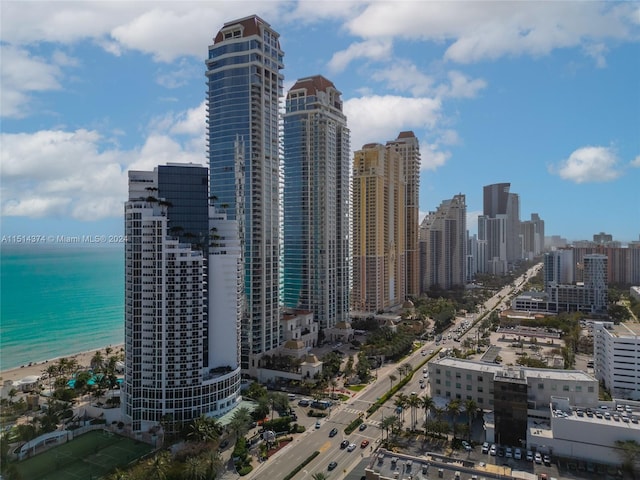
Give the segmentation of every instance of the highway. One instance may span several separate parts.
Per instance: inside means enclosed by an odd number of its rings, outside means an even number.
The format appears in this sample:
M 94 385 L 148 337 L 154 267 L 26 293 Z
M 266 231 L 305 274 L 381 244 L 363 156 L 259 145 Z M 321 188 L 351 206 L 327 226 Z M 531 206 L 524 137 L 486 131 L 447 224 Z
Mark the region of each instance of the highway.
M 442 335 L 446 342 L 436 346 L 435 341 L 428 341 L 420 348 L 398 363 L 387 364 L 372 372 L 376 379 L 364 389 L 345 402 L 332 407 L 328 413 L 328 417 L 320 420 L 320 428 L 315 427 L 316 419 L 307 415 L 308 408 L 298 407 L 296 401 L 292 402 L 298 416 L 298 423 L 306 427 L 306 431 L 302 434 L 294 436 L 294 441 L 263 463 L 259 464 L 246 478 L 274 480 L 282 478 L 303 462 L 316 450 L 321 453 L 295 476 L 296 480 L 311 479 L 314 473 L 322 472 L 330 478 L 338 478 L 342 474 L 350 471 L 380 443 L 382 432 L 379 426 L 383 417 L 394 414 L 393 398 L 389 400 L 370 417 L 366 418 L 366 410 L 391 388 L 389 375 L 393 374 L 398 378 L 397 382 L 401 377 L 397 370 L 398 366 L 408 363 L 415 369 L 429 358 L 422 353 L 437 352 L 438 348 L 450 346 L 454 342 L 447 339 L 449 332 L 458 327 L 455 323 Z M 521 288 L 531 276 L 535 275 L 541 264 L 537 264 L 513 283 L 506 286 L 485 302 L 480 314 L 488 313 L 497 308 L 504 308 L 510 295 Z M 425 390 L 420 388 L 419 380 L 422 376 L 422 365 L 409 382 L 399 391 L 408 396 L 414 391 L 419 396 L 424 394 Z M 361 415 L 367 427 L 363 432 L 357 429 L 349 435 L 345 435 L 344 428 Z M 344 439 L 356 444 L 355 450 L 340 449 L 340 444 Z M 464 335 L 475 335 L 476 324 L 468 329 Z M 328 464 L 333 461 L 337 462 L 337 467 L 333 471 L 328 471 Z M 371 443 L 364 450 L 359 445 L 366 439 Z M 334 426 L 338 431 L 337 435 L 330 437 L 329 433 Z M 478 317 L 474 315 L 466 319 L 472 324 Z M 423 413 L 418 414 L 418 424 L 422 423 Z M 405 424 L 409 421 L 410 414 L 406 411 Z M 458 324 L 463 320 L 457 319 Z

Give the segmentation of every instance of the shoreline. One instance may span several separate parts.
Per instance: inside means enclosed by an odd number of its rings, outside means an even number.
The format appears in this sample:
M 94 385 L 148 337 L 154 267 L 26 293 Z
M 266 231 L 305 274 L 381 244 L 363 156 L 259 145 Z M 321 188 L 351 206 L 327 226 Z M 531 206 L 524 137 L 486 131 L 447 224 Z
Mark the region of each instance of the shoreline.
M 92 359 L 96 352 L 101 351 L 106 358 L 106 348 L 113 348 L 112 354 L 120 352 L 120 349 L 124 349 L 124 344 L 117 344 L 115 345 L 106 345 L 100 348 L 84 351 L 39 362 L 35 362 L 14 368 L 0 371 L 0 387 L 8 380 L 15 382 L 29 376 L 42 376 L 45 372 L 46 368 L 51 364 L 55 364 L 59 359 L 64 358 L 75 359 L 80 367 L 89 367 Z

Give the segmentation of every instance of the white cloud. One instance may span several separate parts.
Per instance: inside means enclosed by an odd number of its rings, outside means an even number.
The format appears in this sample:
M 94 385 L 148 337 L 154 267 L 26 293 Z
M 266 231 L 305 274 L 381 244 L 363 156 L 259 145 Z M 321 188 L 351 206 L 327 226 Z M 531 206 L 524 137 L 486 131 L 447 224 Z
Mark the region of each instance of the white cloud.
M 630 166 L 638 168 L 640 168 L 640 155 L 638 155 L 630 162 Z
M 346 69 L 351 62 L 358 58 L 365 58 L 375 60 L 386 60 L 391 56 L 392 48 L 392 42 L 386 39 L 377 39 L 351 44 L 347 49 L 335 53 L 329 62 L 328 66 L 332 72 L 340 72 Z
M 154 121 L 150 126 L 152 131 L 146 138 L 143 145 L 129 150 L 121 150 L 113 147 L 112 139 L 103 137 L 98 131 L 79 129 L 74 131 L 54 130 L 45 130 L 32 133 L 1 133 L 0 138 L 0 174 L 2 178 L 2 193 L 1 214 L 9 216 L 23 216 L 37 218 L 47 216 L 70 217 L 80 220 L 93 220 L 122 216 L 122 205 L 127 195 L 127 170 L 150 170 L 160 164 L 173 163 L 206 163 L 204 156 L 204 102 L 195 108 Z M 170 135 L 181 135 L 183 142 L 174 139 Z
M 393 61 L 393 64 L 379 70 L 371 75 L 374 80 L 386 82 L 387 86 L 391 89 L 401 92 L 409 91 L 413 96 L 420 96 L 432 93 L 435 80 L 434 78 L 420 71 L 416 65 L 407 60 Z
M 362 13 L 349 21 L 347 27 L 352 34 L 364 39 L 393 38 L 450 43 L 445 53 L 445 59 L 460 63 L 467 63 L 513 55 L 546 55 L 555 49 L 579 46 L 585 43 L 599 43 L 607 39 L 633 39 L 632 25 L 636 7 L 631 4 L 608 4 L 604 2 L 462 2 L 372 2 Z
M 556 166 L 550 167 L 550 172 L 558 175 L 562 178 L 577 183 L 604 182 L 610 181 L 617 178 L 622 174 L 619 169 L 617 156 L 612 148 L 599 146 L 587 146 L 576 150 L 566 159 L 562 161 Z
M 471 79 L 459 71 L 450 71 L 448 74 L 449 83 L 440 85 L 438 89 L 438 94 L 443 97 L 460 98 L 473 98 L 477 96 L 478 92 L 486 87 L 487 83 L 482 79 Z
M 21 118 L 28 115 L 27 105 L 33 93 L 62 89 L 60 79 L 62 72 L 59 66 L 46 59 L 32 55 L 25 49 L 3 44 L 0 47 L 0 55 L 2 59 L 3 66 L 1 70 L 0 84 L 2 99 L 0 103 L 1 115 L 5 117 Z
M 421 170 L 435 170 L 445 165 L 445 164 L 451 156 L 450 152 L 441 150 L 438 143 L 429 143 L 424 140 L 420 142 L 421 166 Z
M 365 144 L 375 142 L 383 143 L 396 138 L 399 132 L 406 130 L 415 130 L 418 137 L 420 132 L 435 125 L 440 115 L 441 105 L 438 100 L 429 98 L 414 98 L 389 95 L 385 96 L 373 96 L 354 98 L 345 101 L 343 107 L 351 133 L 351 142 L 352 150 L 359 150 Z

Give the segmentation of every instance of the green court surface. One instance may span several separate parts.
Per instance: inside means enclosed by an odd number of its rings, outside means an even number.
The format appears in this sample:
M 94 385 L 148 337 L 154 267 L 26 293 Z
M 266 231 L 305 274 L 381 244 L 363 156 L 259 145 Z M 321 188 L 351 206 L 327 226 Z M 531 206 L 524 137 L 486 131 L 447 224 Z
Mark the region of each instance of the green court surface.
M 111 472 L 117 467 L 122 467 L 139 458 L 153 450 L 153 446 L 121 436 L 101 431 L 93 431 L 82 435 L 71 441 L 34 456 L 16 464 L 17 469 L 22 478 L 33 480 L 96 480 Z

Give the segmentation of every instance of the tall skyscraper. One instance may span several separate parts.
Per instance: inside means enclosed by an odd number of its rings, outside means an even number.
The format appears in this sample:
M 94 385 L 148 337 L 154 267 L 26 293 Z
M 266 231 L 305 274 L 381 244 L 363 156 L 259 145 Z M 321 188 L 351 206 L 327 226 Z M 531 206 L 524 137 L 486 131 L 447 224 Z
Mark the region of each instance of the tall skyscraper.
M 123 415 L 134 431 L 144 431 L 163 422 L 166 428 L 175 428 L 202 415 L 220 416 L 235 407 L 240 392 L 239 337 L 239 310 L 240 246 L 237 224 L 208 209 L 207 169 L 196 165 L 167 165 L 150 172 L 129 171 L 129 199 L 125 204 L 125 369 L 122 400 Z M 211 229 L 223 231 L 215 245 L 209 244 Z
M 286 307 L 311 311 L 322 329 L 335 327 L 336 323 L 349 321 L 349 190 L 350 146 L 346 118 L 342 111 L 341 94 L 329 80 L 320 75 L 298 80 L 288 92 L 284 122 L 283 271 L 282 303 Z
M 404 164 L 404 171 L 406 180 L 405 195 L 406 200 L 405 211 L 405 219 L 406 233 L 405 237 L 406 271 L 405 283 L 407 296 L 416 297 L 420 296 L 420 272 L 419 227 L 420 223 L 419 216 L 420 155 L 418 139 L 412 131 L 405 131 L 400 133 L 396 139 L 387 143 L 388 146 L 393 146 L 401 157 Z
M 231 220 L 238 220 L 244 252 L 244 294 L 246 298 L 246 311 L 242 324 L 242 368 L 246 370 L 256 368 L 260 355 L 279 347 L 279 273 L 280 183 L 279 102 L 283 87 L 283 54 L 279 42 L 279 34 L 260 18 L 255 15 L 226 23 L 217 34 L 206 61 L 208 86 L 208 140 L 211 194 L 216 206 L 223 209 Z M 244 197 L 239 204 L 236 194 L 239 182 L 243 184 Z M 243 171 L 236 175 L 237 165 L 242 165 Z
M 520 260 L 522 250 L 520 234 L 519 199 L 517 194 L 509 193 L 510 183 L 501 183 L 485 186 L 483 192 L 483 215 L 479 216 L 478 224 L 479 257 L 478 270 L 483 273 L 500 274 L 506 273 L 513 262 Z
M 405 211 L 405 188 L 406 182 L 403 159 L 391 145 L 368 144 L 354 154 L 352 201 L 353 216 L 352 223 L 353 276 L 352 307 L 356 311 L 375 312 L 399 306 L 404 302 L 406 296 L 405 281 L 406 216 Z
M 575 263 L 572 249 L 563 249 L 545 253 L 544 258 L 544 266 L 543 270 L 544 284 L 545 292 L 552 286 L 566 284 L 571 284 L 575 282 Z
M 466 206 L 465 195 L 459 194 L 450 199 L 443 201 L 435 212 L 430 212 L 422 222 L 420 230 L 421 243 L 424 243 L 425 257 L 422 288 L 425 293 L 432 287 L 448 289 L 455 285 L 460 286 L 465 285 L 466 275 L 467 250 Z
M 542 253 L 544 249 L 544 222 L 537 213 L 532 213 L 530 220 L 522 221 L 520 224 L 520 229 L 522 240 L 522 257 L 531 260 Z

